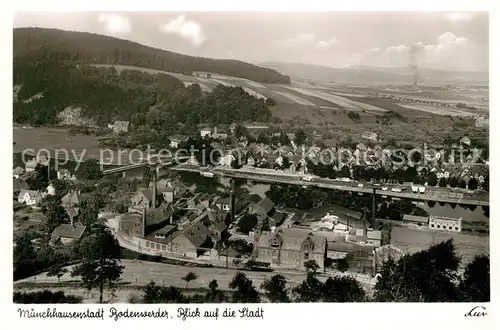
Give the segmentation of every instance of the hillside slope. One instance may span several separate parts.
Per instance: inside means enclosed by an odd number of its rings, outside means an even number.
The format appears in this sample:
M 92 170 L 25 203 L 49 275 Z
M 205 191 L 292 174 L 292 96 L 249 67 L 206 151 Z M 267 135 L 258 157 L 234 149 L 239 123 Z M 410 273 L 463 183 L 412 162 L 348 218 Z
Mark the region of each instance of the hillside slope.
M 224 75 L 242 78 L 264 83 L 271 83 L 290 84 L 290 78 L 277 72 L 273 69 L 261 67 L 235 60 L 223 60 L 194 57 L 146 46 L 126 40 L 91 33 L 64 31 L 55 29 L 35 28 L 17 28 L 13 31 L 14 48 L 14 62 L 25 59 L 36 61 L 42 58 L 48 58 L 67 61 L 77 64 L 117 64 L 141 66 L 147 68 L 186 74 L 190 75 L 196 71 L 212 72 Z
M 411 69 L 407 67 L 384 68 L 380 67 L 356 66 L 344 68 L 334 68 L 322 66 L 296 63 L 270 62 L 259 65 L 270 68 L 297 79 L 302 79 L 337 82 L 339 83 L 360 84 L 380 83 L 383 84 L 411 84 L 413 81 Z M 458 83 L 481 84 L 487 85 L 489 80 L 488 72 L 447 71 L 427 68 L 419 68 L 419 81 L 423 84 L 449 84 Z

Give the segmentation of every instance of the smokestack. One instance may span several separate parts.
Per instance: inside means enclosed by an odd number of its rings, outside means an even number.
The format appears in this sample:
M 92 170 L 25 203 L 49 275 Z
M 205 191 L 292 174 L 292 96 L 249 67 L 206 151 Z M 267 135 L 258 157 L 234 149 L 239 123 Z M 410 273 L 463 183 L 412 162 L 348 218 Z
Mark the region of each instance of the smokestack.
M 156 206 L 157 200 L 156 202 L 157 194 L 157 176 L 156 171 L 153 171 L 153 197 L 152 195 L 153 202 L 153 208 L 156 208 L 157 204 Z
M 144 238 L 145 235 L 146 223 L 146 208 L 143 208 L 142 215 L 142 219 L 141 234 Z
M 230 179 L 231 183 L 230 198 L 230 204 L 231 220 L 234 221 L 235 219 L 235 183 L 234 179 Z
M 372 218 L 373 220 L 372 224 L 375 230 L 376 224 L 376 189 L 374 186 L 373 190 L 372 207 Z
M 410 59 L 410 67 L 412 71 L 413 79 L 413 87 L 416 91 L 418 88 L 418 79 L 419 81 L 418 65 L 417 54 L 420 49 L 418 45 L 416 44 L 415 44 L 410 47 L 409 51 Z
M 363 236 L 366 237 L 367 235 L 367 227 L 366 223 L 367 215 L 367 210 L 368 209 L 364 208 L 363 225 Z

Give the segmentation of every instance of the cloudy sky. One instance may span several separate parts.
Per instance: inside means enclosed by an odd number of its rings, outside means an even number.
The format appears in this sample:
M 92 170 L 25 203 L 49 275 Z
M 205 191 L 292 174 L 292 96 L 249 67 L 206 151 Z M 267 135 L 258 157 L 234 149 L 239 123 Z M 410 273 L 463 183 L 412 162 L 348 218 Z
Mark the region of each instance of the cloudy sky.
M 342 67 L 350 65 L 385 66 L 408 66 L 412 51 L 420 66 L 453 70 L 488 71 L 488 13 L 412 12 L 291 12 L 286 13 L 272 12 L 188 12 L 184 13 L 170 12 L 104 12 L 42 13 L 24 12 L 15 14 L 14 27 L 29 27 L 33 26 L 98 33 L 131 40 L 146 45 L 195 56 L 237 59 L 254 63 L 277 61 L 314 64 L 335 67 Z

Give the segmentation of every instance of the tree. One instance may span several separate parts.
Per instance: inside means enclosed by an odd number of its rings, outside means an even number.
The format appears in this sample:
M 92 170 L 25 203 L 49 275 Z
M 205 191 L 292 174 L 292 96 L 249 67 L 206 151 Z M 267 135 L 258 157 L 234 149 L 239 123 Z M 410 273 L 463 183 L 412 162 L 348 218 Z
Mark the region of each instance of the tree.
M 459 285 L 462 297 L 462 301 L 469 302 L 490 302 L 490 260 L 488 256 L 482 255 L 477 255 L 466 267 L 462 278 Z
M 58 264 L 50 270 L 49 271 L 47 274 L 47 276 L 56 276 L 59 284 L 60 281 L 60 278 L 66 273 L 68 272 L 67 268 L 64 267 L 60 264 Z
M 435 172 L 430 172 L 427 179 L 427 182 L 429 186 L 434 187 L 437 185 L 438 181 L 437 176 Z
M 314 273 L 308 272 L 306 279 L 299 285 L 291 290 L 298 296 L 297 299 L 300 302 L 318 302 L 322 300 L 323 294 L 323 283 L 317 279 Z
M 457 178 L 453 176 L 448 179 L 448 184 L 451 186 L 449 187 L 456 188 L 458 185 L 458 180 Z
M 258 222 L 258 220 L 256 216 L 252 214 L 246 213 L 240 219 L 238 223 L 239 228 L 242 233 L 247 234 L 254 229 Z
M 237 272 L 228 286 L 233 289 L 232 296 L 232 303 L 260 303 L 260 298 L 259 294 L 255 289 L 251 280 L 247 278 L 245 274 L 241 272 Z
M 295 136 L 294 143 L 298 146 L 304 145 L 307 139 L 307 136 L 304 131 L 300 128 L 298 128 L 295 133 Z
M 460 179 L 458 185 L 459 188 L 465 189 L 467 186 L 467 184 L 465 180 L 464 179 Z
M 441 178 L 440 178 L 439 182 L 439 186 L 441 187 L 445 187 L 447 186 L 447 182 L 445 178 L 443 177 Z
M 104 286 L 112 287 L 120 278 L 124 267 L 120 265 L 121 249 L 116 239 L 108 228 L 102 223 L 98 221 L 89 227 L 90 233 L 81 240 L 80 244 L 79 251 L 82 256 L 82 262 L 73 269 L 72 276 L 81 276 L 83 285 L 89 290 L 98 288 L 100 293 L 99 303 L 103 303 L 103 298 Z
M 267 279 L 263 282 L 261 286 L 266 292 L 266 296 L 272 303 L 279 302 L 289 302 L 290 300 L 287 293 L 286 284 L 286 278 L 282 275 L 278 274 L 273 276 L 269 279 Z
M 80 166 L 78 170 L 77 171 L 78 178 L 85 180 L 97 180 L 101 178 L 102 174 L 98 160 L 94 159 L 93 159 L 86 161 L 79 164 Z
M 144 303 L 160 303 L 160 297 L 161 289 L 159 286 L 158 287 L 154 281 L 150 281 L 144 289 L 144 295 L 143 297 Z
M 363 289 L 360 285 L 358 281 L 353 278 L 349 276 L 337 276 L 333 278 L 329 277 L 325 282 L 323 291 L 324 295 L 323 301 L 328 302 L 362 302 L 366 295 Z
M 239 138 L 244 137 L 247 135 L 248 135 L 248 130 L 244 125 L 238 124 L 237 124 L 234 129 L 234 134 L 237 139 L 241 139 Z
M 182 280 L 186 282 L 186 289 L 187 289 L 189 282 L 196 280 L 198 277 L 194 272 L 190 272 L 183 277 L 182 276 Z
M 104 202 L 102 196 L 99 194 L 93 193 L 95 194 L 90 194 L 86 196 L 80 203 L 79 214 L 79 220 L 82 224 L 86 226 L 90 226 L 99 219 L 98 218 L 100 208 L 104 206 Z
M 349 265 L 346 259 L 344 258 L 345 259 L 340 259 L 337 263 L 337 268 L 339 271 L 344 272 L 348 270 L 349 266 Z
M 308 272 L 316 273 L 316 271 L 321 267 L 317 264 L 316 260 L 309 260 L 304 262 L 304 267 L 307 271 Z
M 404 256 L 396 262 L 391 259 L 385 262 L 380 273 L 381 275 L 375 286 L 374 300 L 381 302 L 449 302 L 458 300 L 457 289 L 454 283 L 457 277 L 456 272 L 461 259 L 457 255 L 451 239 L 450 240 L 434 245 L 427 249 L 413 254 L 409 254 Z
M 242 239 L 234 239 L 236 240 L 231 240 L 229 244 L 233 249 L 237 251 L 242 255 L 247 256 L 251 256 L 253 251 L 253 244 L 249 243 L 246 241 Z
M 61 202 L 58 196 L 47 195 L 41 202 L 41 210 L 47 220 L 44 227 L 47 234 L 51 234 L 55 228 L 64 223 L 68 221 L 68 215 L 65 209 L 62 207 Z
M 205 301 L 214 303 L 218 303 L 227 302 L 228 300 L 227 296 L 224 293 L 224 292 L 218 289 L 218 284 L 216 280 L 212 280 L 209 284 L 209 291 L 206 295 Z
M 468 189 L 472 190 L 476 190 L 478 187 L 478 182 L 475 178 L 471 178 L 468 183 Z

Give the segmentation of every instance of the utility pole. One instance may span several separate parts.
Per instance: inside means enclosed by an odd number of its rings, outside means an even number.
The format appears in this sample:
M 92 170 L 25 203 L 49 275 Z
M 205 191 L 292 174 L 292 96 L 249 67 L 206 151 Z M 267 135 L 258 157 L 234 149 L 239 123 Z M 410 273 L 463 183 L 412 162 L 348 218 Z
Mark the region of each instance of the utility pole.
M 377 187 L 373 187 L 372 205 L 372 212 L 373 226 L 375 230 L 377 226 L 376 225 L 376 190 L 378 189 Z

